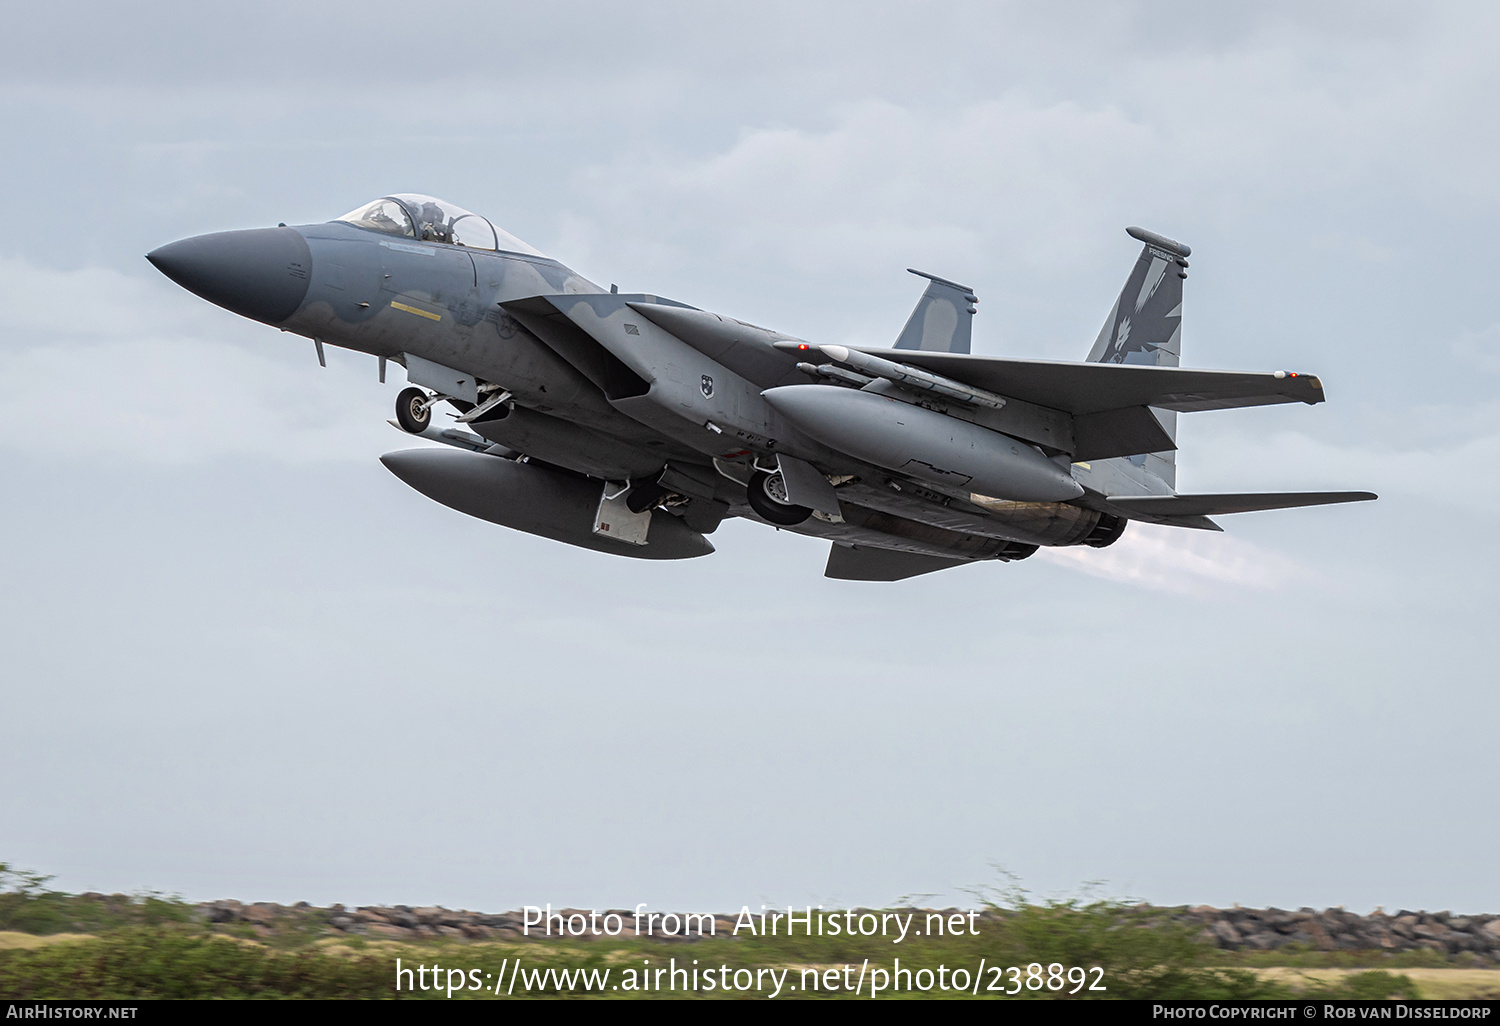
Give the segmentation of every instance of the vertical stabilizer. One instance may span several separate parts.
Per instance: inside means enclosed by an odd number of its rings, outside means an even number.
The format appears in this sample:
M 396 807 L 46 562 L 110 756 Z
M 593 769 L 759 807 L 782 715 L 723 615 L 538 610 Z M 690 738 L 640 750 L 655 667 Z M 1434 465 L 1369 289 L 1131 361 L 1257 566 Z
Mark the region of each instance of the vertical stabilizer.
M 933 352 L 971 353 L 972 319 L 976 311 L 977 296 L 968 287 L 910 268 L 909 272 L 928 279 L 929 285 L 913 311 L 895 344 L 895 348 Z
M 1091 362 L 1177 367 L 1180 360 L 1182 300 L 1190 247 L 1138 227 L 1129 227 L 1126 232 L 1144 244 L 1142 252 L 1108 316 L 1087 358 Z M 1170 485 L 1175 485 L 1175 460 L 1172 452 L 1129 457 L 1130 462 L 1149 471 Z M 1175 412 L 1152 410 L 1169 435 L 1175 439 L 1176 416 Z

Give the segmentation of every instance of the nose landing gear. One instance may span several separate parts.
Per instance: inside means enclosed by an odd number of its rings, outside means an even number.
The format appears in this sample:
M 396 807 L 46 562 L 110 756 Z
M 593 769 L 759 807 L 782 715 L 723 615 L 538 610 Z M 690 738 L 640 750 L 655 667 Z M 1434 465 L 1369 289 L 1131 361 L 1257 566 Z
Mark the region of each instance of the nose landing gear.
M 413 434 L 419 434 L 427 428 L 431 421 L 431 407 L 435 397 L 430 397 L 420 388 L 410 387 L 401 391 L 396 400 L 396 419 L 403 430 Z

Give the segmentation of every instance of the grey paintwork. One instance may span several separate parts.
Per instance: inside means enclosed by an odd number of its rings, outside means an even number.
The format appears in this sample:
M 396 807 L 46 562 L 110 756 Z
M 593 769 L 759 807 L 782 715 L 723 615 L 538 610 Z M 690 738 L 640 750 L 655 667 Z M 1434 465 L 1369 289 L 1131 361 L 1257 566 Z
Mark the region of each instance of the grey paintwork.
M 437 450 L 420 449 L 387 453 L 380 460 L 405 483 L 437 501 L 475 517 L 537 535 L 605 552 L 660 559 L 681 559 L 713 553 L 713 544 L 677 517 L 660 510 L 650 512 L 648 543 L 636 546 L 593 531 L 601 494 L 589 479 L 529 462 L 522 462 L 453 449 Z
M 873 394 L 865 390 L 821 385 L 785 386 L 763 392 L 764 398 L 792 423 L 829 446 L 883 468 L 927 483 L 1031 502 L 1049 502 L 1078 498 L 1084 489 L 1072 478 L 1068 462 L 1054 462 L 1021 440 L 884 395 Z
M 837 492 L 827 478 L 811 464 L 784 452 L 777 454 L 776 463 L 778 472 L 783 481 L 788 500 L 793 504 L 801 505 L 830 516 L 841 517 L 842 513 Z
M 967 353 L 971 352 L 972 319 L 976 312 L 977 297 L 971 288 L 908 267 L 909 272 L 928 279 L 929 284 L 895 343 L 895 348 L 925 351 Z
M 831 545 L 824 576 L 835 579 L 871 581 L 897 581 L 947 568 L 963 565 L 968 560 L 947 558 L 875 548 L 838 544 Z
M 786 529 L 833 541 L 826 573 L 844 579 L 896 580 L 970 561 L 1023 559 L 1042 545 L 1109 545 L 1132 519 L 1217 530 L 1208 514 L 1374 498 L 1367 493 L 1177 496 L 1173 486 L 1176 412 L 1298 401 L 1321 402 L 1322 383 L 1308 375 L 1180 370 L 1178 366 L 1187 246 L 1137 228 L 1128 231 L 1145 245 L 1085 364 L 978 357 L 969 353 L 976 294 L 966 286 L 917 271 L 929 284 L 891 349 L 824 346 L 648 294 L 623 295 L 603 288 L 465 211 L 445 225 L 440 200 L 388 196 L 387 212 L 410 215 L 404 232 L 342 222 L 205 235 L 164 246 L 148 258 L 182 286 L 232 311 L 318 341 L 390 360 L 473 421 L 462 431 L 431 426 L 421 433 L 452 448 L 407 450 L 381 457 L 398 477 L 435 500 L 490 521 L 591 549 L 640 558 L 685 558 L 713 551 L 705 537 L 729 514 L 759 520 L 750 492 L 770 478 L 781 483 L 758 494 Z
M 243 316 L 270 324 L 280 324 L 296 312 L 307 297 L 311 282 L 311 251 L 305 236 L 294 229 L 280 228 L 218 233 L 186 239 L 161 247 L 148 255 L 148 259 L 167 276 L 200 296 Z

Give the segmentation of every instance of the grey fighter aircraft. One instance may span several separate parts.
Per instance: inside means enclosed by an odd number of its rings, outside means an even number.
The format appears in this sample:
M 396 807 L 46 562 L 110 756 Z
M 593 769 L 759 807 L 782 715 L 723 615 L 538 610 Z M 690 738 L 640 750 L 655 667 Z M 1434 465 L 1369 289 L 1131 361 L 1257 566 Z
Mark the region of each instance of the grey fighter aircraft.
M 1213 515 L 1373 499 L 1367 491 L 1181 495 L 1174 490 L 1176 414 L 1325 398 L 1318 377 L 1291 371 L 1248 373 L 1179 368 L 1181 307 L 1189 247 L 1138 227 L 1126 231 L 1144 246 L 1085 363 L 983 357 L 969 353 L 976 296 L 971 288 L 921 271 L 926 289 L 892 347 L 821 345 L 656 296 L 606 290 L 470 211 L 427 196 L 398 194 L 375 200 L 329 223 L 216 233 L 173 242 L 147 255 L 158 269 L 186 289 L 232 312 L 313 340 L 321 363 L 328 344 L 376 356 L 382 382 L 389 362 L 402 365 L 410 385 L 396 397 L 396 426 L 446 446 L 405 449 L 380 457 L 398 478 L 434 500 L 484 520 L 581 547 L 637 558 L 676 559 L 710 554 L 709 535 L 730 515 L 829 540 L 828 578 L 894 581 L 976 561 L 1025 559 L 1044 545 L 1106 547 L 1120 538 L 1130 520 L 1216 531 Z M 452 426 L 433 423 L 438 403 L 452 410 Z

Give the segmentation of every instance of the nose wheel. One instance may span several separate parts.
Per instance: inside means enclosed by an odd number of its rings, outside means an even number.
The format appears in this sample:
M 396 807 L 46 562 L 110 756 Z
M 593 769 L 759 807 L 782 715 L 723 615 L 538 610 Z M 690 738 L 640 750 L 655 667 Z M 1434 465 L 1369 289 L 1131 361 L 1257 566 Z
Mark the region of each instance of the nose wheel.
M 757 471 L 747 486 L 748 500 L 751 507 L 762 519 L 779 526 L 794 526 L 806 521 L 812 512 L 810 508 L 792 503 L 788 500 L 785 483 L 780 473 L 769 474 Z
M 427 428 L 431 421 L 431 407 L 429 397 L 421 388 L 409 387 L 400 392 L 396 400 L 396 419 L 403 430 L 413 434 L 419 434 Z

